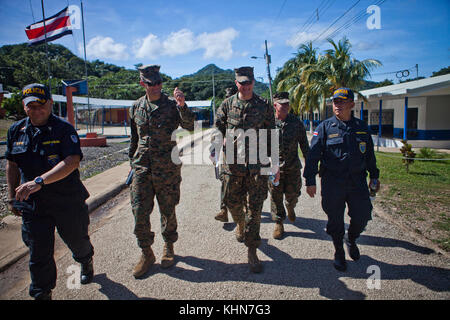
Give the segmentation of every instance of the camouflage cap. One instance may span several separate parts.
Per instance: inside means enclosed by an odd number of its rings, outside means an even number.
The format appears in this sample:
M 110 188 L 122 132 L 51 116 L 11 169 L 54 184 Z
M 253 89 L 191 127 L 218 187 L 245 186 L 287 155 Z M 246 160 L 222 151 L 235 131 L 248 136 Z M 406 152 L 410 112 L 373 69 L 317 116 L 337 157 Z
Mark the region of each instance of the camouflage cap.
M 247 81 L 253 81 L 254 79 L 253 67 L 245 66 L 243 67 L 242 67 L 234 69 L 235 73 L 235 77 L 238 82 Z
M 160 66 L 161 65 L 145 65 L 147 66 L 142 66 L 138 68 L 138 69 L 140 73 L 140 80 L 144 82 L 148 82 L 154 84 L 152 83 L 162 82 L 162 79 L 159 72 Z
M 276 103 L 283 104 L 288 103 L 290 102 L 289 97 L 289 93 L 287 92 L 278 92 L 280 93 L 276 93 L 273 98 L 275 104 Z

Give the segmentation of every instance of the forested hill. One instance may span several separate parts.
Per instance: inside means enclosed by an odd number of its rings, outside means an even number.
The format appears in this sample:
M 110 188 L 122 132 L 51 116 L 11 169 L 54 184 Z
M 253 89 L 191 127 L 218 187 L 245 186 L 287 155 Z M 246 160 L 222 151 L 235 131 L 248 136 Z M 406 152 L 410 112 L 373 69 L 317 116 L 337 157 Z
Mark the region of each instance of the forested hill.
M 5 89 L 11 92 L 17 92 L 27 84 L 35 82 L 47 83 L 47 61 L 45 45 L 29 47 L 26 43 L 16 45 L 6 45 L 0 48 L 0 81 Z M 90 96 L 98 98 L 121 99 L 133 100 L 143 95 L 145 90 L 139 85 L 139 73 L 136 68 L 142 64 L 137 64 L 135 69 L 128 69 L 111 64 L 105 63 L 99 60 L 88 61 L 86 65 L 89 77 Z M 226 87 L 234 87 L 234 70 L 223 70 L 213 64 L 209 64 L 195 73 L 174 79 L 162 73 L 164 81 L 163 90 L 170 94 L 175 87 L 179 87 L 185 94 L 187 100 L 206 100 L 213 98 L 212 76 L 214 72 L 215 84 L 215 94 L 218 102 L 224 98 Z M 53 94 L 61 94 L 61 80 L 68 80 L 83 79 L 85 74 L 85 65 L 84 60 L 76 56 L 68 49 L 61 45 L 55 44 L 49 44 L 48 46 L 52 78 L 51 85 Z M 268 90 L 266 85 L 257 81 L 254 92 L 261 94 Z

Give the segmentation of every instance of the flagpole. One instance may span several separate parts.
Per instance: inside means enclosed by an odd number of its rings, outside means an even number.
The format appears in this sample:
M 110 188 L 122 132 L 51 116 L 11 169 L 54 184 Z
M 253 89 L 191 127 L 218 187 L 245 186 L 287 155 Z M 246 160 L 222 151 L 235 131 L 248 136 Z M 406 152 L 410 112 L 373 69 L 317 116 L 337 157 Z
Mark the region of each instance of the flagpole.
M 88 112 L 88 131 L 92 131 L 92 127 L 90 126 L 91 118 L 90 120 L 91 115 L 90 110 L 89 96 L 90 96 L 89 92 L 88 75 L 87 66 L 86 51 L 85 36 L 84 17 L 84 13 L 82 0 L 80 0 L 81 8 L 82 21 L 83 35 L 84 53 L 85 73 L 87 89 Z
M 46 53 L 47 61 L 48 77 L 48 81 L 49 83 L 48 86 L 51 93 L 51 75 L 49 57 L 48 50 L 47 35 L 45 19 L 45 15 L 44 6 L 43 0 L 41 0 L 42 12 L 43 17 L 44 33 L 45 39 Z

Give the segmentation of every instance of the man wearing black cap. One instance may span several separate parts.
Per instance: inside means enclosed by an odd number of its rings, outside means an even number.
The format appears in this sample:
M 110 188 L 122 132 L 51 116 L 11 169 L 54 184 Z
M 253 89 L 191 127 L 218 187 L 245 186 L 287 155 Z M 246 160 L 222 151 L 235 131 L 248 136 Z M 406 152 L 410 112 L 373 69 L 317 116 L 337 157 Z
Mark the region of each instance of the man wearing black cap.
M 370 200 L 367 182 L 367 172 L 369 172 L 371 185 L 375 185 L 377 191 L 381 185 L 378 180 L 379 171 L 376 165 L 373 142 L 367 125 L 361 120 L 357 119 L 351 115 L 351 110 L 354 106 L 354 94 L 350 88 L 339 88 L 333 92 L 333 108 L 334 116 L 322 122 L 313 134 L 310 151 L 307 158 L 303 177 L 306 179 L 307 192 L 310 197 L 314 197 L 316 193 L 315 177 L 318 172 L 321 178 L 322 207 L 328 217 L 327 232 L 332 238 L 335 249 L 334 266 L 338 271 L 345 271 L 347 267 L 343 245 L 343 239 L 345 234 L 344 217 L 345 206 L 348 206 L 348 214 L 351 218 L 346 239 L 346 244 L 351 258 L 356 261 L 360 258 L 360 253 L 355 241 L 371 219 L 372 204 Z M 317 169 L 320 160 L 320 170 Z
M 273 238 L 278 239 L 282 239 L 284 232 L 283 222 L 286 217 L 286 212 L 283 203 L 284 198 L 289 220 L 294 223 L 296 217 L 294 210 L 301 192 L 301 171 L 302 165 L 299 158 L 298 151 L 299 145 L 305 159 L 309 150 L 309 146 L 304 125 L 294 114 L 289 113 L 290 107 L 289 92 L 280 92 L 274 95 L 275 120 L 276 128 L 279 129 L 280 151 L 280 183 L 276 186 L 272 183 L 268 184 L 271 197 L 271 206 L 272 220 L 276 222 L 273 234 Z
M 161 92 L 162 86 L 162 79 L 159 72 L 160 65 L 147 65 L 139 68 L 140 76 L 140 85 L 145 88 L 146 94 L 135 102 L 130 109 L 130 115 L 131 135 L 129 153 L 130 162 L 134 172 L 130 195 L 132 209 L 135 219 L 135 227 L 134 232 L 137 238 L 137 242 L 142 251 L 141 258 L 132 271 L 135 278 L 140 278 L 145 274 L 156 259 L 151 247 L 154 242 L 154 232 L 151 231 L 150 216 L 154 206 L 154 198 L 156 197 L 161 215 L 161 230 L 164 243 L 163 256 L 161 260 L 161 268 L 170 268 L 175 262 L 173 243 L 178 239 L 175 209 L 180 199 L 181 165 L 173 162 L 172 152 L 176 146 L 176 141 L 172 141 L 172 133 L 180 126 L 190 131 L 194 130 L 194 116 L 185 103 L 184 93 L 176 87 L 174 91 L 174 98 L 170 98 Z
M 275 124 L 273 108 L 267 104 L 265 100 L 253 93 L 254 82 L 253 67 L 242 67 L 235 69 L 236 84 L 238 92 L 223 101 L 217 111 L 215 125 L 225 139 L 226 143 L 224 170 L 224 202 L 231 214 L 236 225 L 236 237 L 239 242 L 244 242 L 248 249 L 248 261 L 251 272 L 257 273 L 262 271 L 262 266 L 256 254 L 261 241 L 260 234 L 260 222 L 263 203 L 267 196 L 267 175 L 261 174 L 261 162 L 259 158 L 251 160 L 251 154 L 261 155 L 259 149 L 262 136 L 265 132 L 270 136 L 270 129 L 275 129 Z M 253 132 L 256 141 L 242 144 L 239 143 L 239 135 L 244 136 L 244 142 L 247 134 L 251 135 Z M 246 200 L 248 204 L 248 212 L 244 214 L 243 205 Z M 276 180 L 279 180 L 279 171 L 276 167 L 277 176 Z M 270 152 L 271 148 L 268 145 L 266 150 Z
M 23 221 L 22 232 L 23 241 L 30 248 L 30 263 L 31 282 L 29 293 L 33 298 L 46 300 L 51 299 L 51 290 L 56 286 L 56 265 L 53 257 L 55 229 L 73 253 L 73 258 L 81 264 L 81 284 L 91 283 L 94 274 L 92 259 L 94 252 L 88 233 L 89 218 L 87 206 L 85 202 L 89 194 L 80 179 L 78 168 L 82 155 L 79 138 L 74 128 L 68 123 L 58 118 L 52 114 L 53 101 L 48 88 L 41 84 L 31 84 L 24 87 L 22 93 L 24 110 L 28 117 L 13 124 L 8 131 L 6 156 L 7 162 L 6 171 L 9 196 L 8 207 L 15 215 L 22 216 Z

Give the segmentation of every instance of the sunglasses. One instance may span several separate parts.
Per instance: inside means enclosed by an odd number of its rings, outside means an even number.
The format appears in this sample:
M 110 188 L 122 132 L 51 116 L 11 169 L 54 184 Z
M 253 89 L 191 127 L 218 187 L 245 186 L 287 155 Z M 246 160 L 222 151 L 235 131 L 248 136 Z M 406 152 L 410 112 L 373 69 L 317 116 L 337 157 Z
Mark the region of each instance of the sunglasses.
M 146 82 L 147 85 L 151 87 L 160 85 L 162 82 L 160 81 L 152 83 L 149 82 Z
M 337 105 L 338 104 L 342 104 L 346 103 L 350 101 L 351 101 L 353 100 L 348 100 L 347 98 L 347 100 L 336 98 L 337 99 L 333 99 L 333 103 Z
M 238 81 L 239 84 L 245 86 L 250 85 L 254 82 L 250 81 L 244 81 L 240 82 Z

